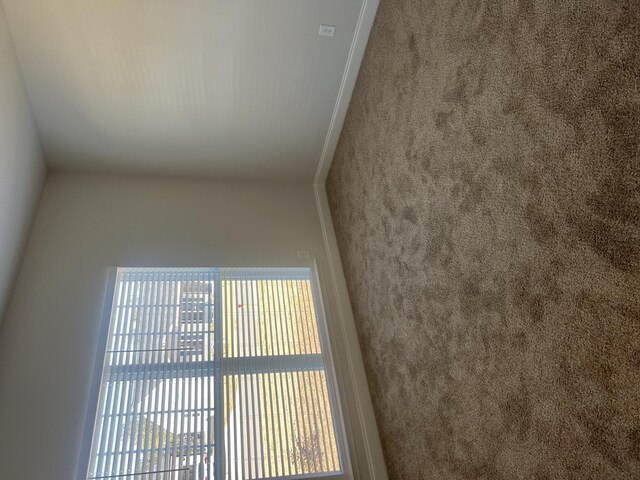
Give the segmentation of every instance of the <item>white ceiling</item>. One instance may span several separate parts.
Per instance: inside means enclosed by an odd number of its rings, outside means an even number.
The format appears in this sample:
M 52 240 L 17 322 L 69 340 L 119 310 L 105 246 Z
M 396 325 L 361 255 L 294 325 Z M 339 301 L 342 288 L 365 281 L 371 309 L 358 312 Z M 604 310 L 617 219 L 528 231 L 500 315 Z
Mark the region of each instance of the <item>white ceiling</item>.
M 53 170 L 280 180 L 313 180 L 323 150 L 360 13 L 361 0 L 3 0 L 47 160 Z M 336 25 L 335 38 L 318 36 L 320 24 Z

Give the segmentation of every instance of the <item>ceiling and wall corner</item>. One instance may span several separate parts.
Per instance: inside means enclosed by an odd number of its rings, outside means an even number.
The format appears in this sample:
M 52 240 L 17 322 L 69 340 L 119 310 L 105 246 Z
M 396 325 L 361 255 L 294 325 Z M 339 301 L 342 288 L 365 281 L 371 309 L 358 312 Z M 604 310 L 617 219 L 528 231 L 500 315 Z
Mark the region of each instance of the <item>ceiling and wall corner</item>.
M 45 178 L 46 170 L 28 101 L 23 87 L 23 83 L 14 52 L 12 41 L 1 4 L 0 5 L 0 328 L 18 270 L 20 261 L 36 209 Z

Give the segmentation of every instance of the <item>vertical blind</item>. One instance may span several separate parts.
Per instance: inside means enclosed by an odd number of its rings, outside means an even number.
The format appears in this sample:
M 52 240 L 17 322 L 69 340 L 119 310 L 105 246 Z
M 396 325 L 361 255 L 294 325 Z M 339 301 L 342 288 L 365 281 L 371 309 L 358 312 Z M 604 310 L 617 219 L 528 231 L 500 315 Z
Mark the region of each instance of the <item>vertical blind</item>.
M 267 269 L 125 269 L 118 269 L 87 475 L 88 479 L 127 478 L 184 480 L 221 479 L 303 478 L 342 472 L 342 444 L 335 413 L 335 399 L 325 362 L 326 335 L 320 325 L 310 268 Z

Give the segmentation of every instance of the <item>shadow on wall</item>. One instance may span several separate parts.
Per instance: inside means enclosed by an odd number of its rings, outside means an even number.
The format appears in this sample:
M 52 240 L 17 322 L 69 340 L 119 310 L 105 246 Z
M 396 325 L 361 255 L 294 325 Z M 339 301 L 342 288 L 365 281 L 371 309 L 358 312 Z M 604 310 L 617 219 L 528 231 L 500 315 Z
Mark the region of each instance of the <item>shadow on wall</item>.
M 543 1 L 382 1 L 329 178 L 327 188 L 387 462 L 392 478 L 475 479 L 640 479 L 640 17 L 640 7 L 632 1 L 602 2 L 593 0 Z

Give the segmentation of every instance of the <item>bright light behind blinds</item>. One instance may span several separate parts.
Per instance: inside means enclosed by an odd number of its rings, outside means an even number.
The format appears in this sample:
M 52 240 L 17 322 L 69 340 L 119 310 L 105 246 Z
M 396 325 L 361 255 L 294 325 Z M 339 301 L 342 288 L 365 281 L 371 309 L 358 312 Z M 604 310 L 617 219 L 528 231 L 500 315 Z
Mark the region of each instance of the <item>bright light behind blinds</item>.
M 315 289 L 310 269 L 118 269 L 87 477 L 91 479 L 118 478 L 190 480 L 211 479 L 248 479 L 321 476 L 341 472 L 341 443 L 333 406 L 334 398 L 323 356 L 324 330 L 320 328 L 314 299 Z

